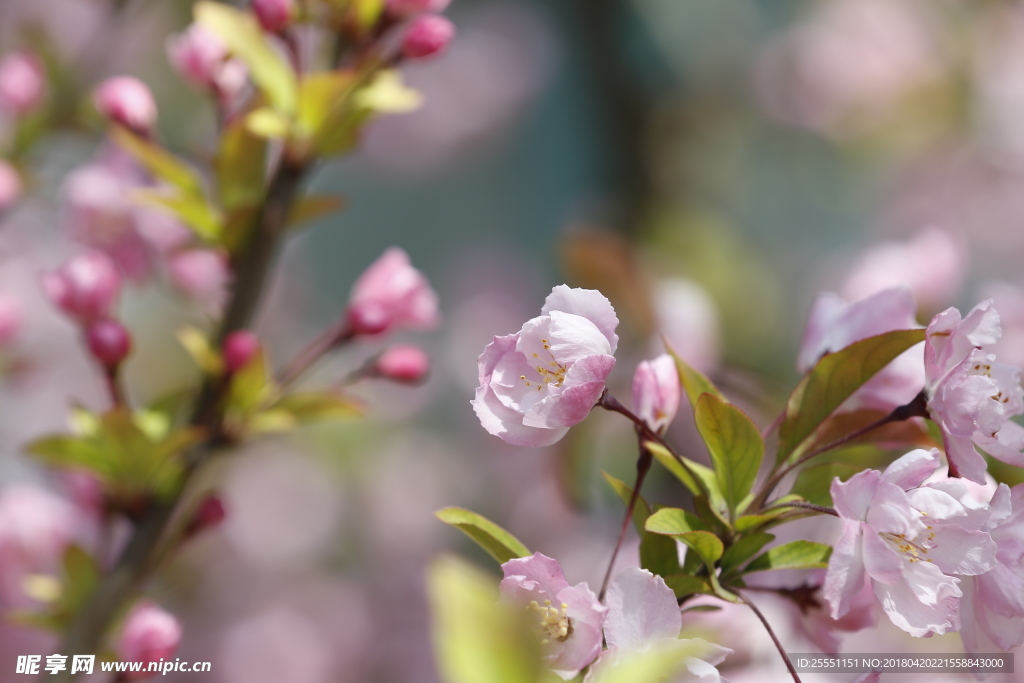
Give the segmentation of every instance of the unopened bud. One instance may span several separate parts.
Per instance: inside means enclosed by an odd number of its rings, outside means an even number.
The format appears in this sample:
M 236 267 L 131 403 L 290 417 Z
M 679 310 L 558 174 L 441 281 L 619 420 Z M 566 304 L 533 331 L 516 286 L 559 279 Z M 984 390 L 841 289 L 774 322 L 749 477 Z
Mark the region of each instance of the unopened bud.
M 108 79 L 101 84 L 94 93 L 94 104 L 101 115 L 141 134 L 148 134 L 152 129 L 157 119 L 157 106 L 149 88 L 141 81 L 133 77 L 121 76 Z
M 438 15 L 428 14 L 417 17 L 413 20 L 403 36 L 401 46 L 402 54 L 408 59 L 420 59 L 442 53 L 454 36 L 455 30 L 454 25 L 447 19 Z
M 252 8 L 262 28 L 269 33 L 277 33 L 287 26 L 291 19 L 294 9 L 294 0 L 253 0 Z
M 27 52 L 14 52 L 0 61 L 0 107 L 17 115 L 24 115 L 37 107 L 43 98 L 45 86 L 45 78 L 43 65 L 35 55 Z
M 137 604 L 125 619 L 124 626 L 116 644 L 116 652 L 120 660 L 126 662 L 142 662 L 142 674 L 130 674 L 130 678 L 144 678 L 149 664 L 172 658 L 181 640 L 182 630 L 179 622 L 174 616 L 150 601 L 144 600 Z
M 186 535 L 191 536 L 219 525 L 226 517 L 226 511 L 223 502 L 219 496 L 212 494 L 202 500 L 195 512 L 186 532 Z
M 121 275 L 113 261 L 102 252 L 93 251 L 71 258 L 56 271 L 44 275 L 42 282 L 45 293 L 59 308 L 72 317 L 83 323 L 107 317 L 119 294 L 121 285 Z
M 389 15 L 398 19 L 402 19 L 425 13 L 440 13 L 444 11 L 450 3 L 451 0 L 387 0 L 386 9 Z
M 360 276 L 354 285 L 348 308 L 348 321 L 353 335 L 371 335 L 401 328 L 425 329 L 434 326 L 438 322 L 437 298 L 423 274 L 412 266 L 406 253 L 398 248 L 390 248 Z
M 633 407 L 636 414 L 655 432 L 662 432 L 672 421 L 678 410 L 681 397 L 681 387 L 677 368 L 674 359 L 666 353 L 653 360 L 644 361 L 639 364 L 635 373 L 632 386 Z
M 119 321 L 109 319 L 95 321 L 89 324 L 85 332 L 87 345 L 92 356 L 106 368 L 117 368 L 129 354 L 131 350 L 131 337 L 129 332 Z
M 256 355 L 259 351 L 261 346 L 259 339 L 255 333 L 247 330 L 239 330 L 230 334 L 226 339 L 223 346 L 223 354 L 225 369 L 228 374 L 233 374 L 248 364 Z
M 373 368 L 373 372 L 375 376 L 403 383 L 415 384 L 424 381 L 430 370 L 430 360 L 428 355 L 419 347 L 411 345 L 398 345 L 388 349 L 379 356 Z

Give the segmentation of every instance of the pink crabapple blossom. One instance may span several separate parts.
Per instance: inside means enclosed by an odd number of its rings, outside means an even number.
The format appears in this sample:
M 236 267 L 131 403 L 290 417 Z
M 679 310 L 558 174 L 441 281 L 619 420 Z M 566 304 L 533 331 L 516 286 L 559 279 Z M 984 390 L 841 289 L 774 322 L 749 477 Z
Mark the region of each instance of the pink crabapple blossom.
M 392 247 L 365 270 L 355 282 L 349 302 L 347 316 L 354 334 L 361 335 L 379 334 L 402 328 L 425 329 L 435 326 L 439 320 L 437 296 L 421 272 L 411 266 L 408 255 L 400 248 Z
M 837 477 L 830 486 L 834 503 L 843 527 L 840 539 L 835 543 L 824 585 L 824 595 L 836 620 L 848 613 L 867 580 L 892 623 L 916 637 L 944 633 L 957 627 L 958 600 L 962 593 L 957 576 L 983 574 L 995 566 L 996 545 L 988 533 L 973 528 L 974 513 L 939 483 L 924 484 L 940 464 L 938 451 L 918 449 L 898 458 L 883 471 L 865 470 L 840 483 Z
M 963 319 L 957 309 L 951 308 L 935 316 L 927 327 L 925 350 L 926 393 L 929 413 L 941 430 L 951 475 L 965 477 L 977 483 L 985 483 L 986 465 L 976 446 L 996 458 L 1017 466 L 1024 466 L 1024 429 L 1010 419 L 1024 412 L 1024 392 L 1020 385 L 1020 369 L 999 362 L 986 350 L 998 341 L 1001 333 L 999 316 L 989 299 L 975 306 Z
M 176 251 L 168 255 L 166 261 L 166 269 L 172 285 L 185 296 L 200 303 L 211 312 L 219 309 L 222 305 L 232 278 L 232 274 L 227 255 L 220 250 L 205 248 L 188 248 Z
M 654 359 L 642 361 L 638 366 L 633 378 L 632 389 L 633 407 L 635 414 L 639 417 L 655 432 L 663 432 L 673 420 L 680 405 L 681 389 L 678 371 L 674 360 L 669 354 L 664 354 Z
M 20 51 L 9 54 L 0 61 L 0 107 L 17 115 L 23 115 L 29 113 L 39 105 L 43 98 L 46 84 L 43 64 L 37 56 L 28 52 Z
M 6 209 L 12 206 L 22 196 L 24 188 L 21 176 L 15 167 L 7 161 L 0 159 L 0 210 Z
M 101 115 L 138 133 L 146 135 L 152 130 L 157 118 L 157 106 L 148 86 L 136 78 L 127 76 L 118 76 L 106 80 L 94 91 L 93 102 Z
M 398 382 L 414 384 L 421 382 L 425 379 L 430 369 L 430 358 L 422 349 L 413 345 L 398 345 L 385 350 L 377 359 L 373 367 L 374 376 Z
M 269 33 L 278 33 L 288 25 L 295 9 L 293 0 L 252 0 L 252 8 L 262 28 Z
M 259 353 L 261 346 L 259 338 L 254 332 L 247 330 L 238 330 L 228 335 L 223 344 L 223 356 L 226 373 L 232 374 L 243 368 Z
M 638 655 L 654 650 L 676 653 L 679 658 L 679 670 L 669 679 L 671 683 L 718 683 L 723 680 L 715 667 L 733 650 L 699 639 L 679 639 L 683 622 L 676 596 L 662 578 L 646 570 L 633 567 L 624 570 L 614 577 L 609 585 L 606 598 L 608 612 L 604 622 L 604 633 L 608 648 L 589 669 L 583 683 L 601 683 L 614 677 L 614 671 L 631 655 Z
M 540 316 L 526 322 L 518 333 L 493 339 L 478 359 L 479 384 L 472 405 L 484 428 L 508 443 L 521 446 L 547 446 L 560 440 L 571 426 L 585 419 L 605 390 L 605 381 L 615 363 L 614 355 L 618 341 L 615 331 L 619 321 L 610 302 L 600 292 L 561 285 L 554 288 L 546 300 Z
M 585 667 L 595 660 L 601 649 L 601 631 L 607 609 L 601 604 L 585 582 L 570 587 L 558 562 L 538 552 L 529 557 L 512 559 L 502 565 L 504 576 L 499 588 L 502 600 L 510 604 L 521 605 L 538 620 L 538 628 L 547 666 L 557 675 L 566 680 L 573 678 Z
M 149 663 L 171 658 L 178 647 L 181 639 L 182 630 L 177 618 L 149 600 L 143 600 L 136 604 L 126 618 L 115 648 L 116 653 L 121 661 L 136 662 L 143 662 L 143 673 L 131 677 L 142 678 L 147 675 L 145 671 Z
M 248 76 L 247 69 L 241 61 L 229 57 L 227 47 L 217 35 L 200 24 L 193 24 L 181 33 L 168 39 L 167 50 L 169 61 L 177 72 L 188 82 L 197 88 L 212 90 L 224 101 L 231 101 L 245 87 Z
M 120 322 L 112 319 L 101 319 L 89 323 L 85 330 L 86 344 L 92 356 L 102 365 L 107 368 L 117 368 L 130 353 L 132 344 L 130 333 Z
M 32 485 L 17 485 L 4 489 L 0 496 L 0 607 L 23 607 L 28 605 L 24 589 L 24 581 L 32 575 L 58 572 L 63 553 L 76 535 L 78 515 L 73 506 L 60 497 Z
M 803 373 L 809 372 L 823 355 L 836 352 L 855 342 L 890 331 L 919 328 L 915 318 L 916 305 L 910 290 L 905 285 L 881 291 L 858 301 L 848 302 L 836 294 L 826 292 L 818 295 L 812 304 L 798 354 L 797 369 Z M 912 400 L 924 386 L 925 376 L 922 364 L 922 348 L 918 345 L 903 353 L 866 383 L 846 403 L 847 408 L 864 407 L 889 410 Z
M 443 52 L 454 37 L 455 29 L 451 21 L 440 15 L 426 14 L 413 19 L 403 35 L 401 43 L 401 50 L 404 57 L 411 60 L 423 59 Z
M 102 252 L 90 251 L 70 259 L 54 272 L 44 274 L 42 278 L 43 289 L 50 300 L 71 317 L 83 323 L 96 319 L 107 317 L 117 300 L 121 286 L 121 276 L 114 262 Z
M 387 12 L 392 16 L 398 18 L 405 18 L 424 13 L 441 13 L 450 5 L 451 0 L 387 0 L 386 7 Z

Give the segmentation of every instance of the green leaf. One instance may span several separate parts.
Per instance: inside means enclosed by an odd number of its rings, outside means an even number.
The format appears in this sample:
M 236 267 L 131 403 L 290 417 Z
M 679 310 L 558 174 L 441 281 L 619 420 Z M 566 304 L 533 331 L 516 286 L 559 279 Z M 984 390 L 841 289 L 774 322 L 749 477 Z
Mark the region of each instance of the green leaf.
M 685 574 L 676 574 L 672 575 L 663 576 L 664 582 L 674 591 L 677 598 L 681 598 L 689 595 L 698 594 L 714 594 L 714 590 L 706 578 Z
M 236 371 L 231 378 L 228 402 L 230 412 L 248 417 L 267 400 L 273 390 L 273 386 L 263 351 L 259 349 L 246 364 Z
M 859 341 L 837 352 L 825 355 L 795 389 L 788 400 L 785 417 L 779 430 L 778 462 L 784 461 L 816 430 L 818 426 L 861 386 L 903 352 L 924 340 L 924 329 L 893 331 Z
M 639 551 L 641 568 L 646 569 L 654 574 L 662 576 L 681 573 L 682 569 L 679 563 L 679 555 L 676 542 L 672 537 L 646 532 L 641 535 Z
M 804 540 L 798 540 L 772 548 L 756 558 L 745 568 L 744 572 L 751 572 L 782 569 L 826 568 L 833 548 L 820 543 Z
M 670 346 L 666 338 L 663 338 L 664 345 L 676 364 L 681 384 L 687 395 L 691 405 L 696 406 L 697 401 L 703 393 L 710 393 L 722 401 L 726 401 L 724 396 L 710 381 L 707 377 L 681 359 Z
M 644 530 L 644 525 L 651 513 L 651 509 L 649 505 L 643 497 L 639 495 L 634 505 L 632 517 L 632 521 L 638 533 L 643 534 Z M 625 506 L 628 505 L 632 495 L 633 489 L 624 482 L 602 470 L 601 474 Z
M 648 451 L 671 473 L 694 495 L 703 495 L 704 493 L 698 479 L 692 476 L 675 458 L 667 449 L 659 444 L 649 441 L 645 441 L 644 444 Z
M 41 438 L 29 444 L 25 449 L 28 453 L 47 465 L 60 468 L 81 467 L 99 473 L 107 471 L 107 459 L 104 453 L 97 448 L 90 438 L 61 435 L 55 435 Z
M 734 519 L 741 502 L 750 492 L 756 478 L 764 452 L 764 445 L 759 431 L 752 421 L 741 410 L 709 393 L 704 393 L 699 397 L 695 406 L 695 422 L 709 450 L 718 483 L 729 512 L 730 520 Z
M 267 139 L 282 139 L 290 136 L 292 128 L 292 123 L 287 117 L 278 111 L 269 107 L 263 107 L 254 110 L 245 116 L 244 121 L 245 129 L 255 137 Z
M 115 126 L 108 132 L 111 139 L 144 166 L 155 176 L 189 195 L 203 195 L 203 186 L 200 176 L 187 165 L 158 145 L 142 138 L 122 127 Z
M 206 334 L 195 327 L 187 326 L 178 330 L 176 335 L 178 340 L 199 367 L 206 373 L 212 375 L 220 375 L 223 371 L 223 361 L 219 352 L 212 347 Z
M 229 212 L 239 208 L 256 204 L 261 198 L 265 188 L 265 163 L 267 146 L 266 139 L 251 132 L 245 119 L 235 119 L 224 130 L 214 164 L 220 203 Z
M 289 214 L 287 222 L 288 226 L 292 228 L 318 220 L 335 212 L 344 207 L 345 203 L 341 198 L 333 195 L 311 195 L 304 197 L 295 204 Z
M 422 105 L 423 99 L 419 92 L 409 88 L 403 84 L 400 72 L 396 70 L 384 70 L 379 72 L 369 85 L 359 90 L 355 96 L 355 102 L 358 107 L 370 110 L 376 113 L 405 113 L 414 111 Z
M 339 394 L 324 391 L 290 393 L 274 403 L 271 407 L 252 416 L 248 426 L 253 433 L 286 432 L 302 425 L 316 422 L 358 418 L 363 415 L 362 405 L 353 399 Z
M 800 471 L 791 489 L 792 493 L 797 494 L 809 502 L 824 506 L 832 506 L 832 501 L 830 489 L 832 481 L 837 477 L 844 481 L 854 474 L 863 470 L 864 466 L 859 466 L 848 462 L 834 461 L 806 467 Z
M 211 206 L 204 196 L 197 194 L 170 194 L 164 191 L 151 189 L 137 189 L 132 192 L 132 198 L 139 204 L 165 209 L 174 215 L 204 241 L 215 243 L 220 241 L 223 218 L 217 210 Z
M 94 559 L 78 546 L 73 545 L 68 547 L 64 554 L 63 563 L 65 578 L 65 585 L 59 601 L 58 611 L 74 614 L 92 594 L 99 582 L 100 572 Z
M 758 553 L 763 547 L 775 539 L 774 535 L 763 532 L 756 532 L 742 537 L 726 550 L 722 558 L 721 565 L 724 572 L 738 567 Z
M 461 560 L 446 556 L 434 561 L 427 570 L 427 592 L 432 614 L 431 634 L 439 673 L 444 683 L 539 683 L 549 681 L 551 675 L 542 669 L 543 662 L 536 630 L 536 622 L 530 623 L 529 614 L 521 607 L 499 602 L 493 579 Z
M 319 135 L 325 126 L 335 125 L 337 116 L 345 109 L 349 107 L 348 98 L 356 82 L 354 75 L 347 71 L 325 71 L 304 74 L 299 86 L 299 97 L 296 134 L 300 137 L 307 138 Z
M 724 546 L 721 540 L 714 534 L 706 530 L 704 523 L 695 515 L 687 511 L 676 508 L 662 508 L 649 517 L 644 527 L 649 532 L 666 535 L 681 541 L 694 551 L 707 565 L 712 570 L 715 562 L 723 556 Z
M 254 82 L 278 111 L 289 116 L 295 112 L 297 93 L 295 77 L 292 67 L 273 49 L 253 15 L 221 3 L 204 0 L 194 6 L 195 20 L 219 36 L 231 52 L 245 63 Z
M 484 549 L 501 565 L 511 559 L 529 556 L 530 552 L 519 540 L 496 524 L 481 515 L 465 509 L 456 507 L 449 507 L 435 512 L 435 516 L 442 522 L 458 528 Z

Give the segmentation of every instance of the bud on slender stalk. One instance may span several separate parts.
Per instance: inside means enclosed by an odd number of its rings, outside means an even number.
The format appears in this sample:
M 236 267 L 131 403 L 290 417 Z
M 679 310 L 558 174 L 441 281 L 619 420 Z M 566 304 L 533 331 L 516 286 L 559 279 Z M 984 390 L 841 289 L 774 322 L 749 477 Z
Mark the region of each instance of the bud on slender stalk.
M 290 22 L 294 11 L 294 0 L 253 0 L 252 8 L 262 28 L 269 33 L 277 33 L 284 29 Z
M 419 329 L 432 327 L 438 322 L 437 297 L 421 272 L 412 267 L 406 253 L 398 248 L 390 248 L 361 275 L 354 285 L 347 314 L 351 335 L 373 335 L 404 327 Z
M 680 403 L 681 389 L 677 368 L 671 356 L 664 354 L 653 360 L 643 361 L 638 365 L 632 385 L 633 406 L 636 413 L 654 432 L 661 432 L 667 427 L 675 416 Z
M 157 107 L 149 88 L 141 81 L 133 77 L 121 76 L 108 79 L 101 84 L 94 93 L 94 104 L 101 115 L 142 135 L 149 135 L 157 119 Z
M 18 115 L 24 115 L 37 108 L 43 98 L 45 86 L 45 75 L 43 66 L 38 57 L 31 53 L 19 51 L 9 55 L 0 62 L 0 108 Z
M 436 55 L 444 51 L 454 36 L 455 30 L 454 25 L 447 19 L 441 16 L 429 14 L 417 17 L 413 20 L 402 38 L 401 49 L 403 56 L 408 59 L 416 60 Z
M 91 251 L 68 260 L 56 271 L 44 275 L 42 281 L 44 291 L 51 300 L 68 315 L 82 323 L 107 317 L 119 294 L 121 285 L 121 275 L 113 261 L 102 252 Z
M 260 350 L 260 341 L 256 334 L 247 330 L 240 330 L 230 334 L 226 339 L 223 346 L 223 357 L 227 374 L 233 374 L 248 364 Z
M 377 359 L 371 370 L 372 376 L 408 384 L 417 384 L 425 381 L 430 369 L 430 358 L 421 348 L 411 345 L 398 345 L 385 350 Z
M 108 370 L 115 370 L 131 352 L 131 340 L 130 333 L 120 322 L 110 319 L 92 321 L 86 328 L 85 332 L 86 342 L 90 352 L 94 358 Z

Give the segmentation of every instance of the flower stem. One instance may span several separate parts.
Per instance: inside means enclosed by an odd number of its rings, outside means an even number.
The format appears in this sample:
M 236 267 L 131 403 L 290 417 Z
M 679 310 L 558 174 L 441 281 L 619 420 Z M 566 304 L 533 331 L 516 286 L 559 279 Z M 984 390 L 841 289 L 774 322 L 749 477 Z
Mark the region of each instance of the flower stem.
M 803 501 L 791 501 L 770 506 L 761 510 L 762 513 L 779 509 L 790 508 L 798 508 L 810 510 L 820 513 L 839 517 L 838 512 L 834 509 L 830 507 L 817 505 Z
M 321 358 L 332 350 L 354 338 L 354 334 L 346 320 L 343 318 L 324 330 L 288 362 L 278 375 L 278 383 L 282 388 L 290 385 L 294 382 Z
M 755 614 L 767 631 L 780 655 L 785 663 L 787 668 L 795 683 L 801 683 L 801 680 L 791 662 L 785 650 L 780 641 L 763 614 L 755 604 L 744 596 L 738 593 L 741 599 Z
M 635 483 L 625 513 L 618 538 L 607 568 L 600 591 L 598 599 L 603 602 L 607 590 L 617 557 L 626 535 L 627 530 L 632 518 L 634 508 L 639 498 L 640 491 L 651 466 L 653 458 L 649 450 L 645 447 L 643 438 L 639 438 L 640 453 L 637 463 L 637 473 Z

